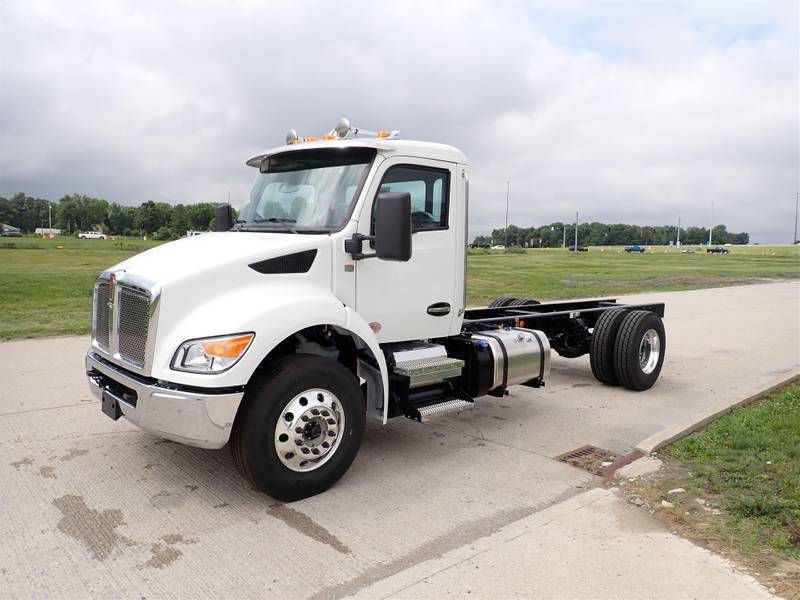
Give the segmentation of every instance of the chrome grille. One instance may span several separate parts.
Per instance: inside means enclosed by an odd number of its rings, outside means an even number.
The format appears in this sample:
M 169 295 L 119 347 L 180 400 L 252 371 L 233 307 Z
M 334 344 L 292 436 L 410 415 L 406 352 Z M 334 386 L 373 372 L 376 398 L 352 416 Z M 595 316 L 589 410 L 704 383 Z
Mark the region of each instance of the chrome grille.
M 131 288 L 120 286 L 118 300 L 119 304 L 118 339 L 118 347 L 120 358 L 141 367 L 145 364 L 148 332 L 150 317 L 150 298 L 147 293 Z
M 94 307 L 94 317 L 93 330 L 95 339 L 98 345 L 107 350 L 109 346 L 109 309 L 108 305 L 109 295 L 109 287 L 107 283 L 98 283 L 95 288 Z

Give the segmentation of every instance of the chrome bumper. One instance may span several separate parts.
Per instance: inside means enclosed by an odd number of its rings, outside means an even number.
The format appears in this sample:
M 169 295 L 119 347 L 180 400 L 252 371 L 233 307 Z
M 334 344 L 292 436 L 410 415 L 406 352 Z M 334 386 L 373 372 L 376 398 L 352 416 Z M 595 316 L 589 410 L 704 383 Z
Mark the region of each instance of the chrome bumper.
M 193 446 L 212 449 L 222 447 L 228 442 L 236 413 L 244 392 L 225 393 L 190 391 L 161 387 L 132 376 L 98 359 L 90 349 L 86 357 L 86 371 L 90 390 L 95 397 L 102 400 L 104 393 L 118 403 L 123 416 L 144 430 L 167 439 Z

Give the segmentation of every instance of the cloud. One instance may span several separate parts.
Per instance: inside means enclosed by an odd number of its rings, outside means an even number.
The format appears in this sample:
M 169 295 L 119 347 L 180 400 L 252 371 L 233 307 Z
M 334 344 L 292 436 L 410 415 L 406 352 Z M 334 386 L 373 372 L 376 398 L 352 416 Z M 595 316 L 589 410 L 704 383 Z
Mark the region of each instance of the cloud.
M 504 3 L 461 2 L 229 3 L 68 3 L 0 3 L 0 53 L 11 58 L 0 65 L 0 195 L 21 191 L 52 199 L 75 191 L 135 205 L 146 200 L 185 202 L 245 198 L 253 175 L 243 160 L 280 142 L 292 126 L 305 134 L 322 134 L 342 115 L 361 127 L 399 128 L 403 136 L 452 143 L 465 151 L 472 165 L 471 235 L 503 225 L 506 181 L 511 180 L 511 221 L 524 226 L 571 219 L 577 209 L 586 220 L 662 223 L 707 224 L 710 201 L 715 201 L 715 218 L 734 230 L 749 230 L 756 241 L 789 241 L 798 181 L 798 8 L 795 2 L 722 3 L 580 2 Z

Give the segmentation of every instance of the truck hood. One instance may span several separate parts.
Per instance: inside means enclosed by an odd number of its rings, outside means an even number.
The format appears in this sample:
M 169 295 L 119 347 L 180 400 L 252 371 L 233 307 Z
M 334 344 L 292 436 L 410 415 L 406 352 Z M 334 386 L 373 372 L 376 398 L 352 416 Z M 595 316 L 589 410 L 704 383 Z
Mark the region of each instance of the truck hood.
M 252 263 L 301 251 L 326 247 L 330 244 L 328 235 L 299 235 L 287 233 L 220 232 L 203 234 L 166 243 L 134 256 L 114 266 L 109 270 L 123 270 L 128 273 L 146 278 L 163 286 L 185 280 L 206 279 L 210 282 L 227 279 L 225 273 L 240 272 Z

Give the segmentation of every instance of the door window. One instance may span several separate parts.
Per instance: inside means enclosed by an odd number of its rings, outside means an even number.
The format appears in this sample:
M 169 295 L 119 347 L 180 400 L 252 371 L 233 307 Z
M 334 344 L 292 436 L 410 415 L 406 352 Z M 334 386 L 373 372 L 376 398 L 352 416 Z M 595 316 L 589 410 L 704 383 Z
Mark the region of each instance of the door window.
M 379 192 L 409 192 L 411 199 L 412 223 L 412 232 L 447 229 L 448 225 L 448 219 L 449 171 L 418 166 L 401 165 L 390 168 L 385 174 L 379 188 Z M 375 203 L 373 203 L 373 224 L 374 226 Z

